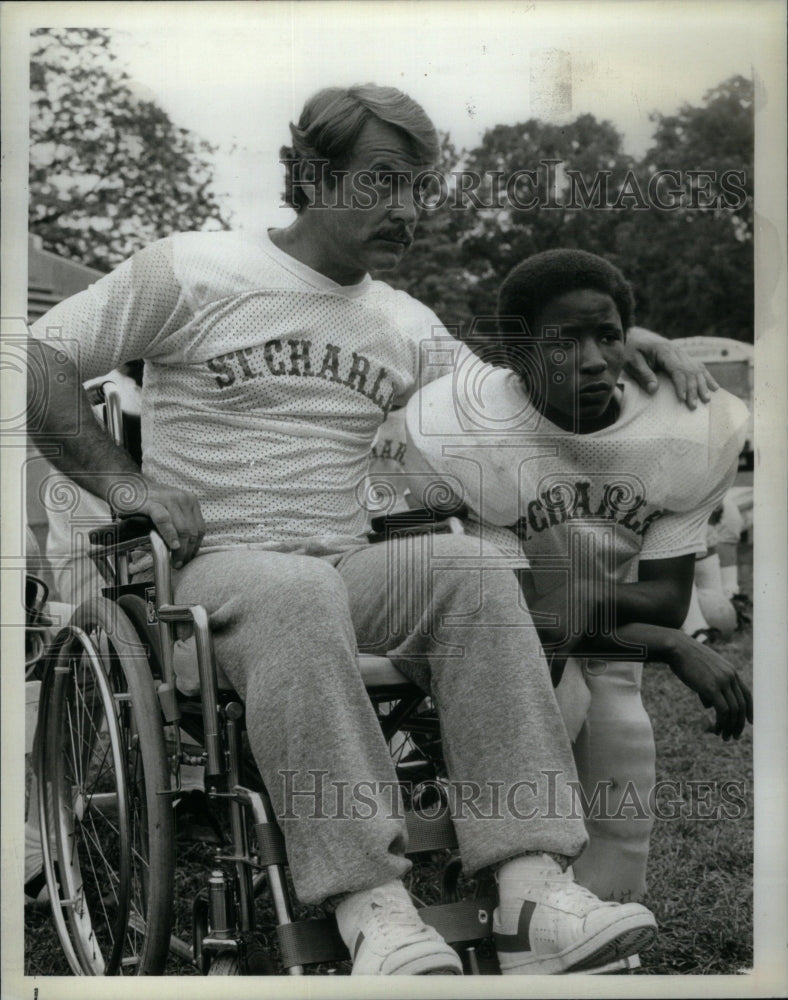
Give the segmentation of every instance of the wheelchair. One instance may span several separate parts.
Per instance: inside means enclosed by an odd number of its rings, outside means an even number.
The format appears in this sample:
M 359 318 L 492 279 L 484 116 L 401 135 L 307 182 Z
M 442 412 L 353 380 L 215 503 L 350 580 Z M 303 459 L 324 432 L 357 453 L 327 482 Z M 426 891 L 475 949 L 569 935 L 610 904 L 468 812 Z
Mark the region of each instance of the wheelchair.
M 49 650 L 41 688 L 36 764 L 45 873 L 56 931 L 70 968 L 75 975 L 161 975 L 171 953 L 196 973 L 211 975 L 298 975 L 334 972 L 350 959 L 332 916 L 299 917 L 288 879 L 286 847 L 269 798 L 244 739 L 244 705 L 221 680 L 214 657 L 207 613 L 201 605 L 174 605 L 169 550 L 146 518 L 127 518 L 89 534 L 108 583 L 102 595 L 80 604 Z M 428 698 L 384 657 L 361 654 L 357 662 L 392 754 L 405 808 L 409 858 L 438 865 L 438 900 L 419 911 L 461 955 L 466 974 L 499 974 L 491 933 L 495 897 L 493 876 L 464 880 L 446 793 L 439 724 Z M 221 834 L 190 903 L 190 943 L 173 934 L 173 907 L 177 889 L 175 803 L 183 791 L 182 768 L 203 767 L 205 796 Z M 462 530 L 455 517 L 437 524 L 435 514 L 411 512 L 374 523 L 377 541 L 405 531 Z M 174 652 L 177 635 L 193 634 L 199 690 L 196 695 L 179 691 Z M 130 582 L 130 552 L 148 547 L 153 564 L 153 583 Z M 106 421 L 117 442 L 124 441 L 118 397 L 105 386 Z M 627 972 L 639 964 L 634 956 L 588 972 Z

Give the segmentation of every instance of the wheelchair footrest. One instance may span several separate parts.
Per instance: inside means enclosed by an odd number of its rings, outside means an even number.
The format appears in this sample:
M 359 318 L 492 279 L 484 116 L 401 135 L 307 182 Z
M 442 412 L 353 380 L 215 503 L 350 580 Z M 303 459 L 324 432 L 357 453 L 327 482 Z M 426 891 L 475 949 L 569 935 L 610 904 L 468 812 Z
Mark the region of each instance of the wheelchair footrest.
M 490 936 L 492 932 L 492 917 L 496 902 L 490 897 L 481 897 L 474 899 L 464 900 L 454 903 L 427 906 L 418 911 L 424 922 L 434 927 L 448 943 L 457 946 L 471 943 Z
M 278 926 L 277 931 L 282 963 L 285 967 L 342 961 L 349 960 L 349 954 L 341 938 L 334 917 L 298 921 Z M 458 946 L 470 943 L 488 937 L 491 933 L 494 902 L 492 898 L 483 897 L 454 903 L 422 907 L 419 912 L 424 922 L 436 928 L 448 943 Z

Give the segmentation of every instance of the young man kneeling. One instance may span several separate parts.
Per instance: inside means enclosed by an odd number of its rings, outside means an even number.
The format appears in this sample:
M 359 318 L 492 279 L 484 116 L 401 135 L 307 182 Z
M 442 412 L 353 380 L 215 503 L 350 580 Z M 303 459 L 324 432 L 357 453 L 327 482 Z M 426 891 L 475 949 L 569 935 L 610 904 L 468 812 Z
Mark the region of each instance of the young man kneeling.
M 705 406 L 690 411 L 666 383 L 652 396 L 623 372 L 625 340 L 633 315 L 633 291 L 619 270 L 597 255 L 566 249 L 538 254 L 517 265 L 502 284 L 495 328 L 475 334 L 491 364 L 477 359 L 426 387 L 408 406 L 406 468 L 424 491 L 438 473 L 470 510 L 470 529 L 515 556 L 525 556 L 530 567 L 517 573 L 545 650 L 551 654 L 554 682 L 574 750 L 586 804 L 590 844 L 573 865 L 577 880 L 603 898 L 636 899 L 644 894 L 648 847 L 653 818 L 649 803 L 655 781 L 653 733 L 639 693 L 643 660 L 663 661 L 716 713 L 715 731 L 725 739 L 738 738 L 753 714 L 750 692 L 735 670 L 717 654 L 680 631 L 690 597 L 696 553 L 705 550 L 706 522 L 734 479 L 747 412 L 743 403 L 720 389 Z M 511 934 L 505 912 L 498 929 Z

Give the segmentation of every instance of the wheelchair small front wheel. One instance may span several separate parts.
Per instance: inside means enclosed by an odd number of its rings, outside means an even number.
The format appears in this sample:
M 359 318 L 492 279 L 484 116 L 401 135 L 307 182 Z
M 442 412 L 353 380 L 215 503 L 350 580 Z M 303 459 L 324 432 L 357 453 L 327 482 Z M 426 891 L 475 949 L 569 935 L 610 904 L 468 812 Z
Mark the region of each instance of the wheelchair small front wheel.
M 240 974 L 240 963 L 236 952 L 232 951 L 226 951 L 218 954 L 211 962 L 208 971 L 208 976 L 236 976 Z
M 160 711 L 142 643 L 121 609 L 104 599 L 94 599 L 80 606 L 60 636 L 42 687 L 39 723 L 41 729 L 38 752 L 39 797 L 44 865 L 58 936 L 73 972 L 88 975 L 133 975 L 162 973 L 170 941 L 174 878 L 174 834 L 170 784 Z
M 278 974 L 277 968 L 271 957 L 267 948 L 260 942 L 256 940 L 247 939 L 244 945 L 242 955 L 236 950 L 228 950 L 219 952 L 211 961 L 207 972 L 208 976 L 233 976 L 242 975 L 265 976 L 273 976 Z

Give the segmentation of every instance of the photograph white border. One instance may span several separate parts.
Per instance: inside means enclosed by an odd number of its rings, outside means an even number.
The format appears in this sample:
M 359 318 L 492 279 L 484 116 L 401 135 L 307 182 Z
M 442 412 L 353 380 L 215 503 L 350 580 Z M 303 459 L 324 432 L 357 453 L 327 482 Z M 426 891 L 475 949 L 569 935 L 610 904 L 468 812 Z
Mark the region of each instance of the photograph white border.
M 788 831 L 786 709 L 788 694 L 786 631 L 788 537 L 786 533 L 786 354 L 786 186 L 785 3 L 781 0 L 718 0 L 704 4 L 711 19 L 717 10 L 740 8 L 743 17 L 760 26 L 764 49 L 752 66 L 756 84 L 755 223 L 756 255 L 755 362 L 755 625 L 755 736 L 754 743 L 756 834 L 755 916 L 755 972 L 739 977 L 715 976 L 560 978 L 531 981 L 493 978 L 447 981 L 428 977 L 402 982 L 318 978 L 237 979 L 231 987 L 234 998 L 284 997 L 497 996 L 782 996 L 788 982 L 788 866 L 786 862 Z M 23 976 L 21 963 L 23 940 L 21 895 L 24 751 L 24 679 L 15 665 L 21 661 L 23 640 L 15 596 L 24 548 L 19 475 L 25 448 L 2 447 L 2 504 L 0 564 L 3 605 L 2 768 L 2 995 L 10 1000 L 56 1000 L 115 997 L 214 997 L 227 993 L 228 984 L 209 979 L 97 980 Z M 3 138 L 2 217 L 2 337 L 24 335 L 26 300 L 28 38 L 31 28 L 39 25 L 104 26 L 169 18 L 173 31 L 193 18 L 231 16 L 230 8 L 255 6 L 246 3 L 5 3 L 2 7 Z M 23 381 L 18 370 L 4 362 L 0 371 L 3 420 L 23 411 Z M 655 18 L 674 17 L 680 26 L 681 5 L 668 0 L 617 0 L 624 19 L 628 7 L 652 4 Z M 351 5 L 359 18 L 374 18 L 383 7 L 397 7 L 402 18 L 412 16 L 415 0 L 392 4 L 360 2 Z M 590 32 L 601 5 L 545 0 L 566 12 L 566 17 L 587 19 Z M 449 25 L 454 10 L 476 4 L 490 15 L 493 4 L 482 0 L 428 0 L 418 7 L 439 3 Z

